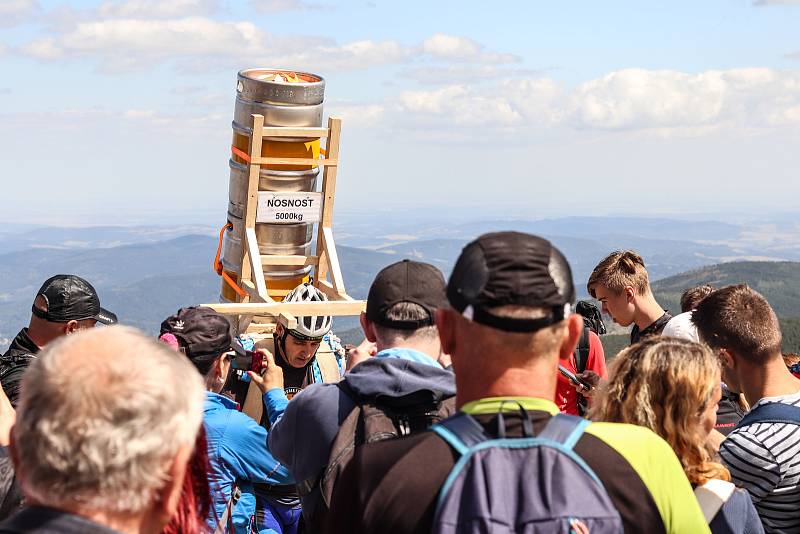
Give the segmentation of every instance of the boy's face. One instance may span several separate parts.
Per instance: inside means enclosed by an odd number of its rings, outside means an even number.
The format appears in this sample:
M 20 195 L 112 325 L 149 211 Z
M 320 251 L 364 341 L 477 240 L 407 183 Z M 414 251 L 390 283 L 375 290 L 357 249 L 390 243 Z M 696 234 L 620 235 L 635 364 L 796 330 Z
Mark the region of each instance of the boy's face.
M 631 288 L 626 288 L 618 294 L 603 286 L 596 286 L 594 290 L 596 298 L 601 304 L 602 308 L 602 312 L 611 317 L 614 322 L 624 327 L 631 325 L 634 320 L 634 316 L 635 308 L 633 304 L 633 292 Z

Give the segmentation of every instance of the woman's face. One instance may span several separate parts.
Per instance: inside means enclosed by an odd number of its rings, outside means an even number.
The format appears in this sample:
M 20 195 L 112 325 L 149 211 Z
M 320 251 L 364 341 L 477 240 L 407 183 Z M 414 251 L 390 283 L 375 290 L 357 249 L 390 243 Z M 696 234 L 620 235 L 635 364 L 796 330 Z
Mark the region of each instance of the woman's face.
M 721 386 L 719 381 L 717 381 L 705 410 L 700 415 L 700 419 L 701 427 L 705 436 L 711 433 L 715 426 L 717 417 L 717 410 L 719 402 L 721 398 Z

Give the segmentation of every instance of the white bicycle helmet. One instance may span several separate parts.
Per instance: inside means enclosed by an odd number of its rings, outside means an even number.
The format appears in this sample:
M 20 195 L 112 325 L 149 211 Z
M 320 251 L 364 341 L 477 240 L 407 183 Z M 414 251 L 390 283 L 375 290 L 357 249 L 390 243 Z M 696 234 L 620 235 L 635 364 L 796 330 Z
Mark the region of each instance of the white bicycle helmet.
M 292 336 L 301 339 L 317 341 L 320 340 L 330 331 L 332 323 L 332 317 L 323 315 L 315 316 L 296 316 L 297 322 L 297 327 L 288 331 Z M 283 302 L 328 302 L 327 296 L 315 287 L 309 283 L 305 283 L 298 286 L 284 297 Z

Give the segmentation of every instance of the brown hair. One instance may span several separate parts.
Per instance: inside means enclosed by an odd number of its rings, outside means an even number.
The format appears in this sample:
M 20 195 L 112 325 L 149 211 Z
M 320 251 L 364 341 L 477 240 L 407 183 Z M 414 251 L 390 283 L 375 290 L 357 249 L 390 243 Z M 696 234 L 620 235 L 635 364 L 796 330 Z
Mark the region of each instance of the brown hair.
M 704 284 L 698 286 L 686 289 L 681 296 L 680 301 L 681 312 L 684 313 L 694 310 L 704 298 L 714 291 L 715 288 L 709 284 Z
M 697 327 L 701 339 L 715 349 L 727 349 L 754 363 L 762 363 L 774 356 L 780 354 L 782 338 L 778 319 L 768 302 L 762 295 L 750 288 L 745 284 L 728 286 L 713 292 L 699 303 L 692 315 L 692 320 Z
M 595 287 L 599 285 L 605 287 L 618 294 L 627 286 L 632 286 L 637 295 L 645 295 L 649 289 L 649 281 L 643 258 L 635 252 L 630 251 L 615 251 L 602 260 L 594 269 L 589 278 L 587 285 L 588 292 L 595 299 Z
M 724 466 L 712 460 L 712 454 L 706 444 L 707 437 L 701 426 L 700 416 L 707 408 L 714 390 L 720 383 L 720 368 L 718 360 L 709 348 L 700 344 L 677 338 L 656 337 L 648 338 L 623 350 L 615 359 L 611 367 L 609 381 L 600 391 L 592 409 L 592 420 L 634 424 L 649 428 L 668 442 L 681 462 L 685 473 L 691 483 L 701 485 L 712 479 L 730 480 L 729 472 Z

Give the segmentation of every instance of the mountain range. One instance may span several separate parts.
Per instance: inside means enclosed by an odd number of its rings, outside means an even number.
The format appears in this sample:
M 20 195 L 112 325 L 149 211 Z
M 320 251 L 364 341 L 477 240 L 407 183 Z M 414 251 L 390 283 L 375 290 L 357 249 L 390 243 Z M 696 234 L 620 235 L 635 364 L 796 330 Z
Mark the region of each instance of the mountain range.
M 447 275 L 465 243 L 486 231 L 509 229 L 537 233 L 551 239 L 568 257 L 579 294 L 586 298 L 585 282 L 594 265 L 613 249 L 634 248 L 645 257 L 658 299 L 666 307 L 674 310 L 682 289 L 708 281 L 720 285 L 745 281 L 764 293 L 782 317 L 800 317 L 800 264 L 793 262 L 733 261 L 760 258 L 800 261 L 800 245 L 791 239 L 755 238 L 756 228 L 719 222 L 654 219 L 573 217 L 555 220 L 527 221 L 468 221 L 450 225 L 416 220 L 400 228 L 396 219 L 375 217 L 371 229 L 365 220 L 345 222 L 337 232 L 338 251 L 348 291 L 354 298 L 365 298 L 371 281 L 382 267 L 405 257 L 431 262 Z M 95 284 L 104 306 L 116 312 L 124 322 L 155 333 L 162 319 L 182 306 L 218 300 L 220 280 L 211 267 L 218 243 L 217 230 L 210 226 L 189 225 L 181 227 L 18 228 L 0 232 L 0 343 L 0 347 L 27 323 L 31 302 L 40 284 L 51 275 L 64 272 L 79 274 Z M 335 327 L 340 333 L 357 328 L 357 318 L 336 318 Z

